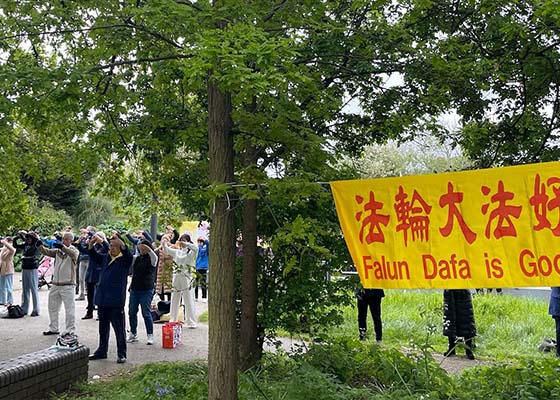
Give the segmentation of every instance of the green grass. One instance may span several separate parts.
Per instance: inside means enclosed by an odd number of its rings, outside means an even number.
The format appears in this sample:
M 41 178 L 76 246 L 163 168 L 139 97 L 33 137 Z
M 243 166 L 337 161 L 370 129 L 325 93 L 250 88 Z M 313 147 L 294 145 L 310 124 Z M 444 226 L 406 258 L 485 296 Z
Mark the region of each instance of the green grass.
M 544 337 L 554 337 L 555 331 L 554 320 L 547 314 L 548 304 L 547 300 L 542 300 L 506 295 L 499 296 L 492 294 L 473 296 L 473 304 L 478 334 L 476 341 L 476 355 L 497 360 L 521 359 L 542 356 L 536 349 Z M 447 345 L 447 338 L 442 335 L 442 291 L 410 290 L 387 290 L 382 303 L 383 337 L 385 345 L 390 346 L 432 345 L 436 352 L 443 352 Z M 331 330 L 331 335 L 358 337 L 356 306 L 344 309 L 344 324 Z M 369 341 L 373 338 L 373 322 L 368 314 L 368 333 Z

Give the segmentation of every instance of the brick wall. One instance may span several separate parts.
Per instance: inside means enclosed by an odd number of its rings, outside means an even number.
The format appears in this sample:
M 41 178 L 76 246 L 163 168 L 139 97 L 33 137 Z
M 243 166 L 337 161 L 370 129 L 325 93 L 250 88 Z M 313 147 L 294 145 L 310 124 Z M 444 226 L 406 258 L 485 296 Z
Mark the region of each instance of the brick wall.
M 86 380 L 88 375 L 88 364 L 89 348 L 81 346 L 74 350 L 52 350 L 48 349 L 23 355 L 10 360 L 0 361 L 0 400 L 46 399 L 52 391 L 59 393 L 67 390 L 71 384 L 80 380 Z

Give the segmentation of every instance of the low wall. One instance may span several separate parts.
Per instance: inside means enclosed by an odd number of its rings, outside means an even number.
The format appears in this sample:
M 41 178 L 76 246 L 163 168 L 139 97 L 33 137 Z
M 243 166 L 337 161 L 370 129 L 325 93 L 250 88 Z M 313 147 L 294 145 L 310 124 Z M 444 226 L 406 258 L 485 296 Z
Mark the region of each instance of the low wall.
M 0 400 L 46 399 L 52 391 L 59 393 L 68 389 L 71 384 L 81 380 L 86 380 L 88 375 L 88 364 L 89 348 L 81 346 L 74 350 L 43 350 L 0 362 Z

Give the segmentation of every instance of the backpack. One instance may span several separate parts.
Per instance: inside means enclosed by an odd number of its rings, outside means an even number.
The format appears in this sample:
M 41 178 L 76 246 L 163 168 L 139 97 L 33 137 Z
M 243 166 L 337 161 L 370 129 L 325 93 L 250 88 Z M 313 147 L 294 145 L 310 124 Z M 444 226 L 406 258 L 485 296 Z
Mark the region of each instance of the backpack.
M 10 305 L 6 308 L 8 308 L 8 314 L 7 318 L 20 318 L 24 317 L 24 313 L 20 305 Z

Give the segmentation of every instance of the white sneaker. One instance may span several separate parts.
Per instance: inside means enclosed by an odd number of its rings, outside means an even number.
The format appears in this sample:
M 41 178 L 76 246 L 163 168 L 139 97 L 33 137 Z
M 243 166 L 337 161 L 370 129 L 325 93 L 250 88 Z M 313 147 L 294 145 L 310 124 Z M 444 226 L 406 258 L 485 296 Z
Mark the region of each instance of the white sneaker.
M 129 333 L 129 334 L 126 341 L 129 343 L 138 342 L 138 339 L 137 334 Z
M 153 345 L 154 341 L 154 335 L 152 334 L 148 334 L 147 341 L 147 345 Z

